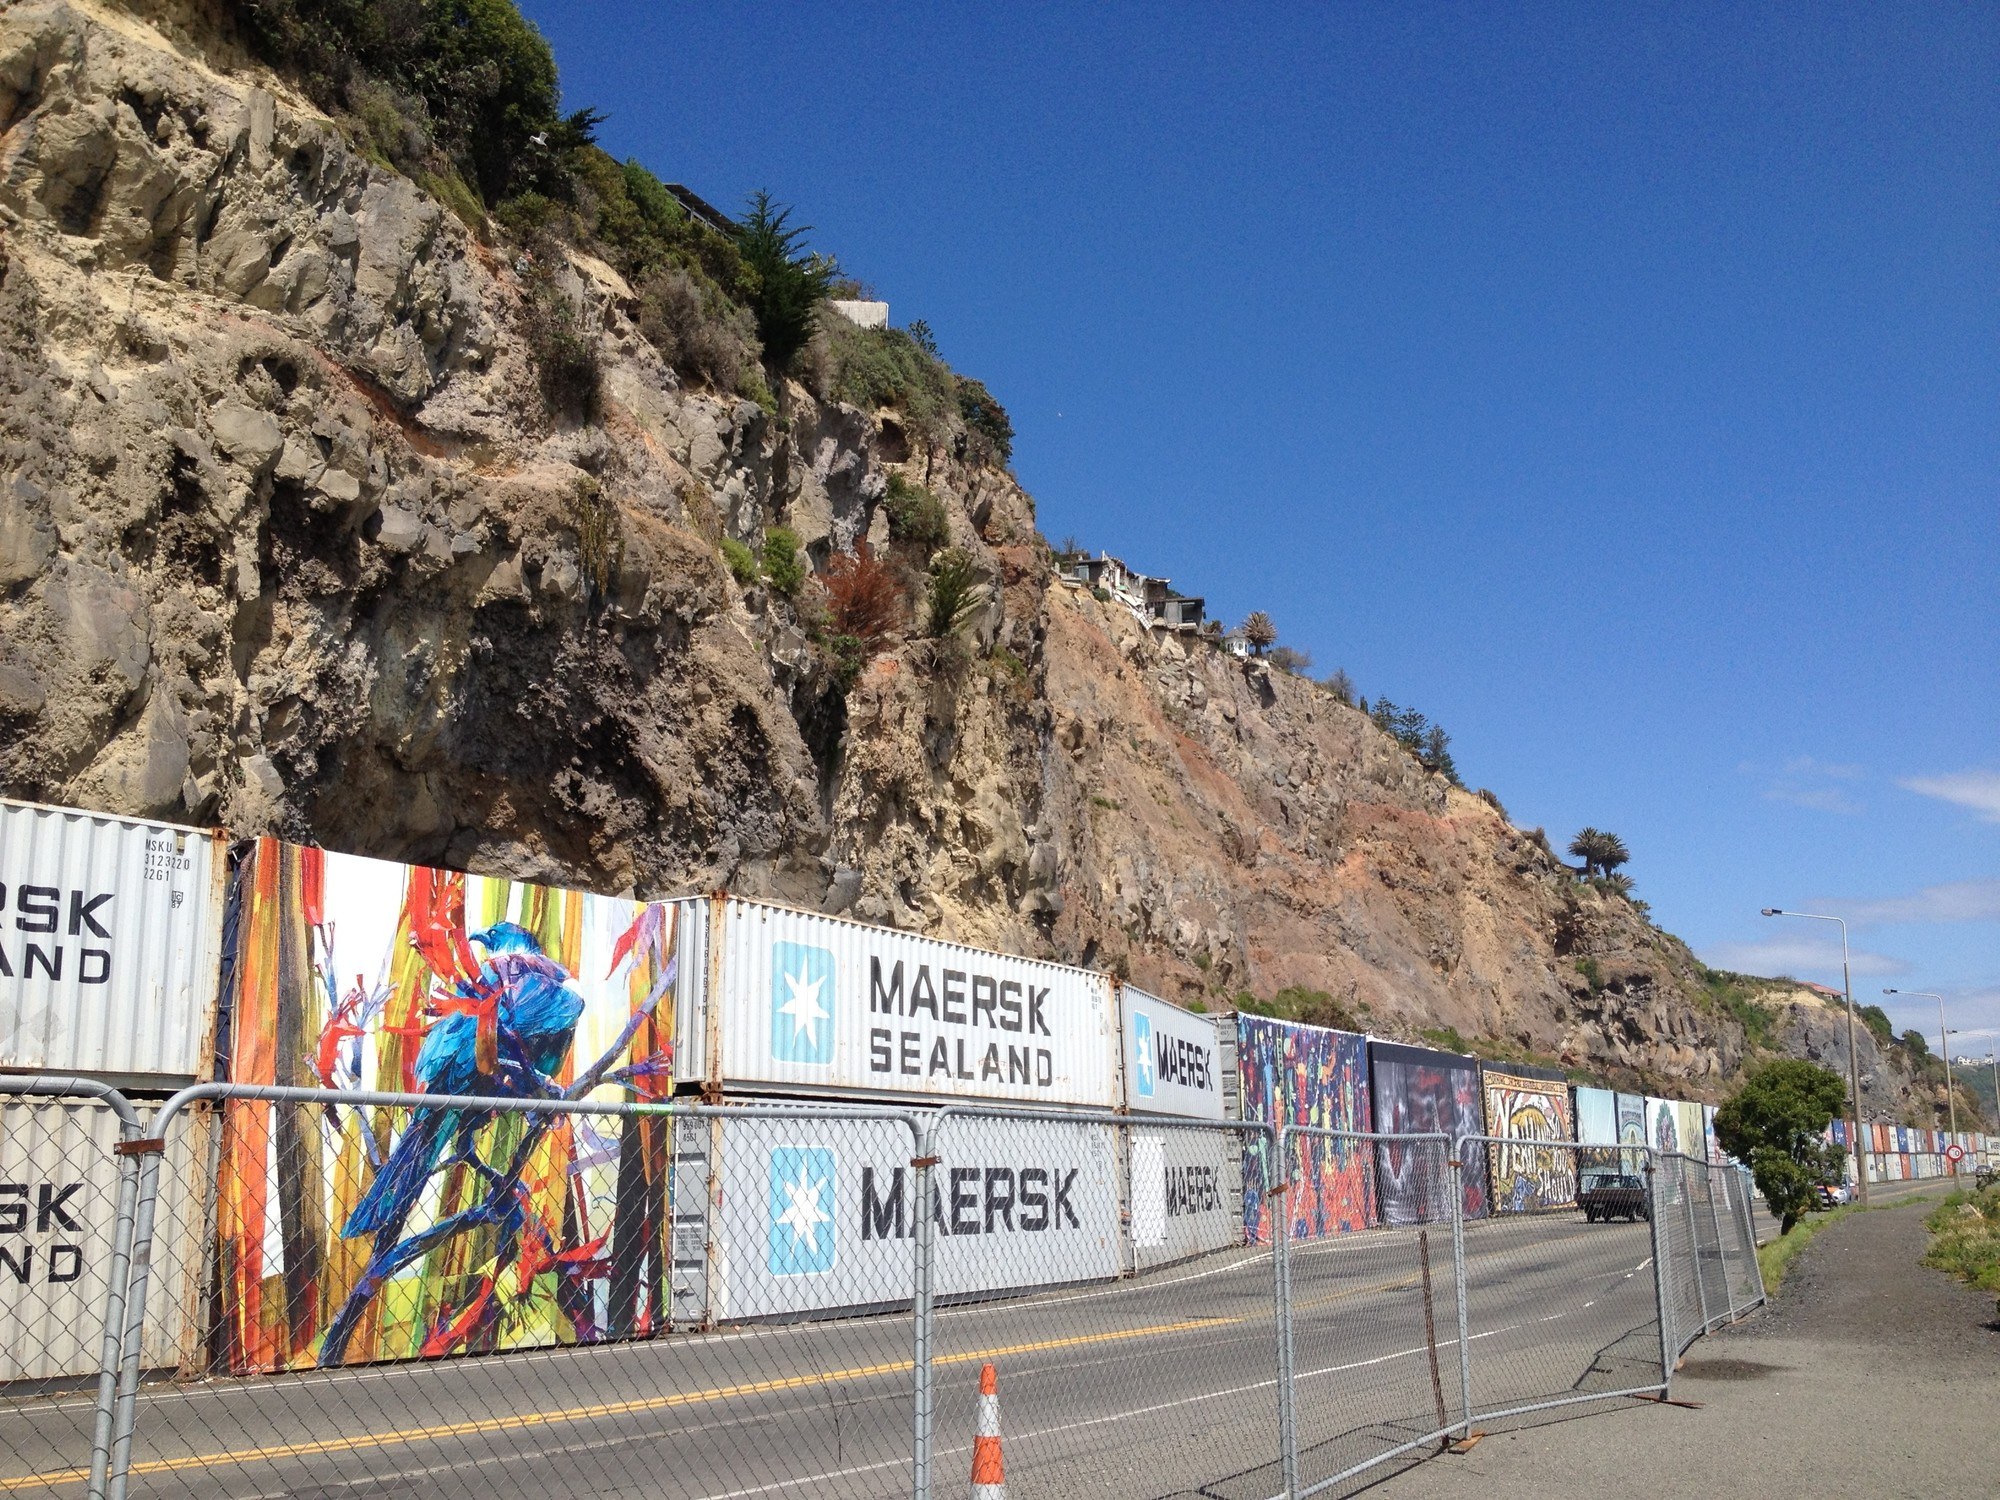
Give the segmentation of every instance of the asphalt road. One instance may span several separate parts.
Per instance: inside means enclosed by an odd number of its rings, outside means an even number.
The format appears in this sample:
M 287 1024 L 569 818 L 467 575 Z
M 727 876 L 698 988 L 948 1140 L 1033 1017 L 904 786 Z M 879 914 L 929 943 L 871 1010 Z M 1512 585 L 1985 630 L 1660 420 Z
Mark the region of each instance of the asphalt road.
M 631 1497 L 871 1496 L 910 1492 L 912 1319 L 889 1315 L 595 1347 L 197 1385 L 156 1384 L 142 1391 L 131 1495 L 266 1497 Z M 1237 1250 L 1130 1281 L 948 1309 L 937 1317 L 935 1492 L 961 1493 L 969 1467 L 979 1368 L 990 1359 L 999 1372 L 1008 1477 L 1014 1496 L 1267 1496 L 1279 1490 L 1271 1257 Z M 1302 1477 L 1307 1484 L 1456 1419 L 1460 1409 L 1458 1342 L 1448 1229 L 1371 1231 L 1293 1250 L 1294 1364 Z M 1641 1384 L 1658 1373 L 1648 1226 L 1588 1225 L 1568 1214 L 1468 1225 L 1468 1339 L 1478 1408 Z M 90 1402 L 79 1397 L 0 1408 L 0 1495 L 81 1496 Z M 1423 1266 L 1428 1251 L 1432 1289 L 1428 1329 Z

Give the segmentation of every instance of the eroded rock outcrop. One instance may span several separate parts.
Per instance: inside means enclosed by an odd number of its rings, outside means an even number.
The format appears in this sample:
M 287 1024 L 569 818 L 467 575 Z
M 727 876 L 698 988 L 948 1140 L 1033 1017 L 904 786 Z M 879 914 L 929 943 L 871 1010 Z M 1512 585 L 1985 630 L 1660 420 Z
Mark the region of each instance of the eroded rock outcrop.
M 992 945 L 1109 965 L 1166 995 L 1215 1001 L 1302 984 L 1381 1031 L 1450 1027 L 1616 1076 L 1713 1089 L 1741 1058 L 1741 1028 L 1700 1002 L 1693 959 L 1622 899 L 1581 887 L 1539 836 L 1429 774 L 1361 714 L 1286 674 L 1144 626 L 1123 607 L 1056 580 L 1028 498 L 1005 472 L 913 444 L 894 420 L 786 389 L 778 409 L 687 388 L 637 331 L 630 288 L 581 254 L 555 270 L 602 360 L 602 418 L 584 425 L 550 417 L 525 348 L 523 269 L 408 180 L 368 159 L 281 81 L 228 56 L 226 69 L 96 0 L 27 0 L 0 12 L 0 778 L 12 794 L 284 834 L 361 852 L 646 894 L 721 886 Z M 866 539 L 893 552 L 882 504 L 892 469 L 931 488 L 990 589 L 962 644 L 904 638 L 836 693 L 809 638 L 810 611 L 731 577 L 717 544 L 789 525 L 816 565 Z

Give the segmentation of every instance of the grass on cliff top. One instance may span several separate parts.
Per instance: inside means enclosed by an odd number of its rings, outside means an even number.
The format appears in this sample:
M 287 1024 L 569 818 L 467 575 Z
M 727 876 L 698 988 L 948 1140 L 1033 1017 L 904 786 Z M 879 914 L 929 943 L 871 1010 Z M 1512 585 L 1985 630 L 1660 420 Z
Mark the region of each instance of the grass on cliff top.
M 1926 1224 L 1933 1237 L 1922 1264 L 1948 1273 L 1981 1289 L 2000 1295 L 2000 1183 L 1972 1191 L 1954 1191 L 1927 1217 Z
M 1700 972 L 1703 987 L 1699 997 L 1712 1010 L 1736 1020 L 1744 1029 L 1746 1041 L 1753 1050 L 1778 1051 L 1776 1027 L 1779 1017 L 1777 1010 L 1761 1001 L 1760 990 L 1773 987 L 1772 982 L 1726 971 L 1704 968 Z

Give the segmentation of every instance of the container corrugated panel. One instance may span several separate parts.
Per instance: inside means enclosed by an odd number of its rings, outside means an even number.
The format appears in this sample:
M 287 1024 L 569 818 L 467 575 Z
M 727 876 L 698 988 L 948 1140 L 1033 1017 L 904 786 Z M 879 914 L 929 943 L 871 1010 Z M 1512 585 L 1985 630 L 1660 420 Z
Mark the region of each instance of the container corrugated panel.
M 1130 1206 L 1130 1234 L 1135 1267 L 1140 1271 L 1244 1243 L 1242 1204 L 1242 1153 L 1240 1136 L 1235 1132 L 1147 1128 L 1136 1120 L 1126 1133 Z
M 110 1108 L 94 1103 L 0 1098 L 0 1382 L 85 1376 L 97 1372 L 101 1354 L 106 1292 L 118 1190 L 118 1118 Z M 164 1242 L 154 1259 L 155 1279 L 148 1305 L 143 1361 L 150 1368 L 170 1368 L 180 1361 L 188 1293 L 198 1276 L 178 1239 L 177 1228 L 196 1223 L 200 1130 L 176 1130 L 160 1172 L 158 1219 Z
M 722 1122 L 720 1214 L 710 1237 L 712 1314 L 722 1320 L 907 1303 L 912 1297 L 916 1204 L 909 1129 L 890 1120 L 827 1120 L 802 1107 L 796 1121 L 732 1118 Z M 1080 1119 L 1075 1123 L 962 1118 L 940 1123 L 930 1209 L 937 1225 L 935 1291 L 940 1298 L 1115 1278 L 1120 1271 L 1116 1125 L 1108 1119 Z
M 1226 1119 L 1220 1044 L 1213 1017 L 1186 1010 L 1129 985 L 1118 985 L 1123 1055 L 1121 1068 L 1125 1106 L 1133 1112 L 1212 1120 Z
M 225 849 L 217 834 L 169 824 L 0 800 L 0 1067 L 105 1076 L 192 1079 L 204 1075 L 212 1053 Z
M 1032 1105 L 1113 1108 L 1118 1101 L 1116 1025 L 1108 981 L 1099 974 L 731 897 L 725 902 L 718 992 L 707 996 L 706 1036 L 684 1029 L 681 1049 L 705 1057 L 707 1081 L 734 1089 L 806 1091 L 854 1097 L 986 1099 Z

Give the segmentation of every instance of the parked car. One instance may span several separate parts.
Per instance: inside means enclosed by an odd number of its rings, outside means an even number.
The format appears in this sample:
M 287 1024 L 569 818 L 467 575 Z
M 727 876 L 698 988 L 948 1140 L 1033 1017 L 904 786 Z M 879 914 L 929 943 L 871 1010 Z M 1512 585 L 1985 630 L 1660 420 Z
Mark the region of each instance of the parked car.
M 1582 1208 L 1587 1222 L 1606 1221 L 1621 1217 L 1631 1222 L 1650 1217 L 1645 1183 L 1637 1176 L 1609 1172 L 1586 1174 L 1577 1197 L 1578 1206 Z
M 1851 1202 L 1853 1198 L 1853 1187 L 1844 1181 L 1835 1183 L 1821 1183 L 1816 1186 L 1815 1191 L 1818 1206 L 1823 1209 L 1828 1209 Z

